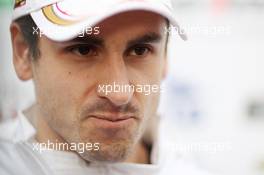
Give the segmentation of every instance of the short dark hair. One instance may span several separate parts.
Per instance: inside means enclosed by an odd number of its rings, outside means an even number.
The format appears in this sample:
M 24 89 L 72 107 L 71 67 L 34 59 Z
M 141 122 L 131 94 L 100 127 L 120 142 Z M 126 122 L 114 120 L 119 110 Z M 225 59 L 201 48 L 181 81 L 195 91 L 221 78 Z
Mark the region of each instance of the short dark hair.
M 26 16 L 21 17 L 14 21 L 19 25 L 23 36 L 25 40 L 29 46 L 30 51 L 30 55 L 29 56 L 34 59 L 32 60 L 39 58 L 41 53 L 40 52 L 38 45 L 39 36 L 38 34 L 34 34 L 34 31 L 38 28 L 36 24 L 30 15 L 26 15 Z M 166 44 L 165 49 L 167 54 L 167 49 L 169 33 L 167 33 L 166 40 Z M 169 22 L 166 18 L 166 27 L 169 27 Z M 38 31 L 39 33 L 39 30 Z
M 28 55 L 34 59 L 38 59 L 36 58 L 40 57 L 40 51 L 38 47 L 38 41 L 39 39 L 38 34 L 34 34 L 34 30 L 37 29 L 37 26 L 30 15 L 26 15 L 26 16 L 21 17 L 14 21 L 18 24 L 20 28 L 25 41 L 26 41 L 29 46 L 30 51 L 30 55 Z

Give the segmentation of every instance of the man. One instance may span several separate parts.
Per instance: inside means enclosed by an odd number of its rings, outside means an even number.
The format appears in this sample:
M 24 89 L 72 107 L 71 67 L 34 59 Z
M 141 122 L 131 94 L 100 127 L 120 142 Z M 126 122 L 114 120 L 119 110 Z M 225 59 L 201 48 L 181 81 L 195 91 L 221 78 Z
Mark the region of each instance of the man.
M 1 128 L 5 131 L 1 138 L 0 166 L 1 174 L 107 174 L 111 175 L 132 174 L 148 175 L 155 174 L 204 174 L 193 167 L 182 163 L 168 150 L 164 150 L 162 144 L 166 140 L 161 131 L 155 134 L 159 130 L 157 112 L 160 91 L 159 86 L 166 73 L 166 58 L 169 26 L 180 29 L 173 17 L 169 1 L 155 0 L 46 0 L 39 1 L 29 0 L 17 0 L 15 6 L 13 20 L 10 29 L 12 41 L 14 66 L 18 77 L 24 81 L 32 79 L 35 87 L 36 103 L 19 114 L 16 120 L 1 124 Z M 146 87 L 151 87 L 151 93 L 146 93 Z M 181 33 L 182 39 L 186 37 Z

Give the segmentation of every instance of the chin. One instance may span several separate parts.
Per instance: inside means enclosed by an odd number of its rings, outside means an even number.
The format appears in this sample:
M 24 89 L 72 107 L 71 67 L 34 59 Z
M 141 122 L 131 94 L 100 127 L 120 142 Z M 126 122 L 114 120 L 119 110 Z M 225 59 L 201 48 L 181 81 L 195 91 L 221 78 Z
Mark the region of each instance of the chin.
M 97 151 L 87 151 L 79 155 L 85 160 L 89 162 L 110 162 L 108 163 L 122 162 L 126 160 L 131 153 L 133 149 L 134 145 L 133 142 L 129 141 L 124 141 L 122 142 L 115 143 L 109 144 L 105 144 L 101 143 L 100 145 L 100 149 Z

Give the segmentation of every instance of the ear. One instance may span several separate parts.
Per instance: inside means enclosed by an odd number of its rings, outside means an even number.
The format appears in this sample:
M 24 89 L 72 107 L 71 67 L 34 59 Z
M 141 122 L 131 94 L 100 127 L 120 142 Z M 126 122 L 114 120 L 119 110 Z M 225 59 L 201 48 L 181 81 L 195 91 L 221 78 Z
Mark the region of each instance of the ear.
M 16 73 L 19 78 L 20 79 L 24 81 L 28 80 L 32 78 L 32 71 L 31 62 L 30 51 L 28 43 L 25 40 L 21 30 L 18 24 L 14 23 L 12 23 L 10 27 L 11 38 L 13 51 L 13 62 L 15 69 Z

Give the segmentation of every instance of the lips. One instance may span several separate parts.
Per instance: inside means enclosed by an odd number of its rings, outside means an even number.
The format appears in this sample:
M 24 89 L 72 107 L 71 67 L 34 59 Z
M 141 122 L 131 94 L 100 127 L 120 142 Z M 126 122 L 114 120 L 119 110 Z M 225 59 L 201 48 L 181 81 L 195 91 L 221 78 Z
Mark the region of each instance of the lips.
M 138 123 L 138 118 L 135 116 L 130 114 L 114 113 L 107 113 L 102 114 L 96 114 L 90 115 L 85 119 L 83 124 L 92 127 L 90 126 L 100 129 L 100 132 L 102 132 L 107 135 L 112 133 L 113 132 L 124 130 L 124 128 L 130 128 Z
M 135 119 L 137 118 L 131 115 L 127 115 L 115 114 L 105 114 L 103 115 L 90 115 L 89 118 L 94 118 L 108 121 L 113 122 L 117 122 L 124 121 L 130 119 Z

